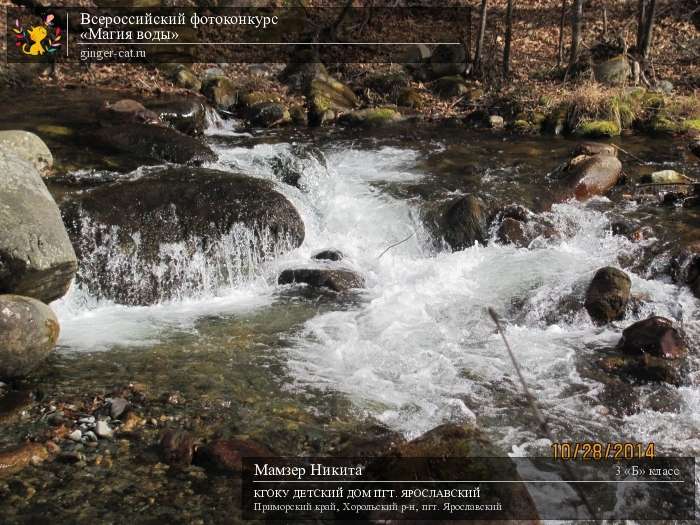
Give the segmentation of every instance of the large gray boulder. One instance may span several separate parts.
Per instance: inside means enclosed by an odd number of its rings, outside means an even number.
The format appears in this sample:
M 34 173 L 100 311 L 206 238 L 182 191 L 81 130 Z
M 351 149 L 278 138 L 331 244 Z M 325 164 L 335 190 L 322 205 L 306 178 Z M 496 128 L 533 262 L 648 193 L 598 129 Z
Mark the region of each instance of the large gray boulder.
M 619 55 L 608 60 L 598 63 L 593 66 L 593 74 L 596 81 L 602 83 L 610 85 L 619 86 L 623 85 L 630 77 L 632 73 L 632 68 L 627 57 L 623 55 Z
M 48 175 L 53 164 L 53 157 L 48 147 L 38 136 L 33 133 L 21 130 L 6 130 L 0 132 L 0 148 L 13 155 L 31 163 L 42 176 Z
M 59 335 L 59 324 L 54 314 L 48 306 L 32 298 L 14 295 L 0 295 L 0 380 L 12 379 L 25 376 L 43 362 L 54 347 Z
M 174 298 L 184 289 L 190 295 L 202 291 L 202 285 L 226 285 L 255 268 L 255 263 L 302 244 L 304 237 L 304 224 L 296 209 L 269 181 L 238 174 L 199 168 L 172 168 L 137 179 L 106 184 L 84 192 L 61 205 L 71 238 L 83 264 L 77 280 L 94 294 L 123 304 L 146 305 Z M 196 267 L 188 273 L 187 267 L 195 257 L 208 267 L 204 273 L 217 281 L 203 280 Z
M 0 293 L 12 293 L 36 298 L 47 303 L 62 297 L 66 292 L 77 270 L 77 260 L 56 204 L 37 171 L 31 164 L 0 149 Z

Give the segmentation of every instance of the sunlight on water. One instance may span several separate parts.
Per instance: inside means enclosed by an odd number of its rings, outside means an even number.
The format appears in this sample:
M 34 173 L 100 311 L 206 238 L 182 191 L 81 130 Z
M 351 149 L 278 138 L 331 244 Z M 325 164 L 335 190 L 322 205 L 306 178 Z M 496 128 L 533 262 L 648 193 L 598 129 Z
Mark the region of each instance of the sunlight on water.
M 632 275 L 633 292 L 650 297 L 634 318 L 630 315 L 616 327 L 598 328 L 585 315 L 557 316 L 556 305 L 587 282 L 599 267 L 618 264 L 618 253 L 634 254 L 635 246 L 625 239 L 608 234 L 609 218 L 593 206 L 566 203 L 555 207 L 549 217 L 563 237 L 535 242 L 530 250 L 492 243 L 453 253 L 436 251 L 419 217 L 420 202 L 396 199 L 381 190 L 381 183 L 408 184 L 420 181 L 424 174 L 414 170 L 420 155 L 412 150 L 387 147 L 371 150 L 333 148 L 322 151 L 291 144 L 261 144 L 250 148 L 218 146 L 219 161 L 211 167 L 242 172 L 280 182 L 279 160 L 301 173 L 297 188 L 281 183 L 277 187 L 294 203 L 304 220 L 307 238 L 301 247 L 260 266 L 254 278 L 210 290 L 199 300 L 192 299 L 193 289 L 183 290 L 183 298 L 150 307 L 126 307 L 96 300 L 75 287 L 65 299 L 55 304 L 63 329 L 61 344 L 68 349 L 106 349 L 115 344 L 149 345 L 166 331 L 190 331 L 197 316 L 266 307 L 274 300 L 277 273 L 285 268 L 312 264 L 310 256 L 321 249 L 338 248 L 347 256 L 339 265 L 359 271 L 368 282 L 359 307 L 320 314 L 307 322 L 288 350 L 288 367 L 300 389 L 306 385 L 346 393 L 360 410 L 374 415 L 390 426 L 412 437 L 447 420 L 487 418 L 499 443 L 516 454 L 540 452 L 548 446 L 532 434 L 532 424 L 522 412 L 520 388 L 514 381 L 512 367 L 485 309 L 492 305 L 508 322 L 507 332 L 530 384 L 557 428 L 572 436 L 596 436 L 607 439 L 654 440 L 660 447 L 690 454 L 700 453 L 700 394 L 697 386 L 680 387 L 681 413 L 661 413 L 647 410 L 625 417 L 604 416 L 597 400 L 604 386 L 581 372 L 581 363 L 595 358 L 595 349 L 615 346 L 623 326 L 654 313 L 675 318 L 697 341 L 699 304 L 688 292 L 673 285 Z M 388 246 L 411 237 L 379 257 Z

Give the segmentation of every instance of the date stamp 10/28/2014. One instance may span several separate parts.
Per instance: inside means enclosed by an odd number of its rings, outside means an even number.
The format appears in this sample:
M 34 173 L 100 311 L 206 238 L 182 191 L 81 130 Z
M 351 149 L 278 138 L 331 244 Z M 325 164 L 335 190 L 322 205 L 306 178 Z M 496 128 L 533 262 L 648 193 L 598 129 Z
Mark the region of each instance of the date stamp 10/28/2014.
M 641 459 L 654 459 L 656 454 L 656 448 L 653 442 L 648 443 L 634 442 L 556 442 L 551 445 L 552 456 L 554 459 L 571 460 Z

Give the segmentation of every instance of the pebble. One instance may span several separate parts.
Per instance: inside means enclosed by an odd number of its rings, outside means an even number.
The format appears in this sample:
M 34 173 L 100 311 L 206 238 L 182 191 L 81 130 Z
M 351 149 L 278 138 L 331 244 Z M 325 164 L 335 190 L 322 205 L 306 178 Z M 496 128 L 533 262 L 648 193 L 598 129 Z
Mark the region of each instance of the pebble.
M 82 453 L 73 451 L 74 452 L 64 452 L 59 455 L 57 459 L 61 461 L 67 463 L 78 463 L 84 460 L 84 456 Z
M 78 420 L 79 423 L 90 424 L 94 424 L 95 422 L 95 417 L 93 416 L 86 416 L 88 417 L 83 417 Z
M 110 415 L 112 419 L 116 419 L 120 417 L 125 411 L 128 408 L 129 404 L 127 400 L 123 398 L 118 397 L 116 398 L 110 398 L 108 399 L 110 406 Z
M 57 455 L 61 453 L 61 449 L 59 445 L 52 441 L 47 441 L 45 444 L 47 450 L 50 454 Z
M 92 441 L 96 442 L 98 439 L 95 433 L 91 431 L 87 431 L 84 435 L 84 436 L 88 441 Z
M 95 429 L 95 433 L 101 438 L 107 438 L 111 439 L 113 436 L 113 432 L 106 421 L 101 420 L 97 422 Z
M 47 416 L 47 421 L 51 426 L 60 426 L 65 420 L 63 411 L 56 411 Z
M 82 433 L 80 429 L 76 429 L 68 435 L 68 438 L 74 441 L 78 442 L 80 441 L 82 437 Z

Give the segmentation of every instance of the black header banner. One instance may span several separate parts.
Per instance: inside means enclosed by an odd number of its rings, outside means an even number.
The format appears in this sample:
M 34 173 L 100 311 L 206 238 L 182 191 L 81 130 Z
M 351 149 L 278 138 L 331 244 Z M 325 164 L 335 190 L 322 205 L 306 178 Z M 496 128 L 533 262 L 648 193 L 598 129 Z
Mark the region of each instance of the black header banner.
M 35 16 L 14 8 L 7 8 L 7 58 L 9 62 L 157 63 L 174 62 L 251 63 L 308 61 L 309 54 L 299 53 L 300 49 L 312 50 L 315 59 L 330 63 L 362 62 L 367 63 L 410 62 L 416 60 L 416 44 L 452 46 L 458 52 L 464 45 L 469 17 L 469 7 L 357 8 L 346 9 L 342 7 L 290 8 L 228 7 L 202 9 L 186 8 L 46 8 Z

